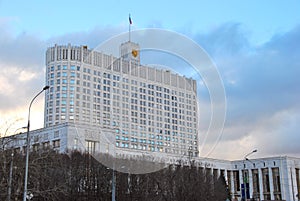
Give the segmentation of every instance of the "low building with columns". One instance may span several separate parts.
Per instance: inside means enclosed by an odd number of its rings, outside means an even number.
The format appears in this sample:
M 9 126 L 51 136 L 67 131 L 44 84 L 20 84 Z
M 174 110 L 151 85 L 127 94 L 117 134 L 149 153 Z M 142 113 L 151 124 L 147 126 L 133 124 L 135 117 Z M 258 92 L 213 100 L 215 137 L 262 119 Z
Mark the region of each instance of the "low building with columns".
M 259 201 L 263 200 L 267 201 L 272 200 L 299 201 L 298 196 L 300 193 L 300 159 L 286 156 L 271 157 L 231 161 L 225 160 L 207 158 L 203 158 L 195 156 L 191 156 L 197 163 L 199 167 L 203 167 L 209 171 L 216 178 L 220 176 L 225 177 L 232 200 L 241 201 L 247 194 L 247 200 L 252 200 Z M 31 149 L 36 150 L 50 147 L 61 153 L 76 149 L 92 153 L 96 152 L 115 153 L 117 157 L 134 158 L 150 153 L 142 150 L 132 151 L 134 150 L 126 151 L 115 146 L 115 138 L 109 135 L 110 130 L 96 130 L 90 126 L 69 123 L 65 123 L 49 127 L 31 131 Z M 0 138 L 0 143 L 1 147 L 10 148 L 14 148 L 21 152 L 25 150 L 25 144 L 26 132 L 20 134 L 4 138 Z M 159 162 L 163 161 L 169 164 L 176 163 L 180 158 L 188 164 L 189 156 L 177 156 L 165 154 L 153 155 Z
M 261 158 L 256 159 L 237 161 L 231 161 L 232 166 L 230 171 L 230 175 L 227 180 L 231 191 L 232 198 L 238 199 L 241 195 L 247 194 L 247 198 L 253 198 L 253 200 L 277 200 L 298 201 L 300 190 L 300 171 L 300 159 L 286 156 L 281 156 L 277 157 Z

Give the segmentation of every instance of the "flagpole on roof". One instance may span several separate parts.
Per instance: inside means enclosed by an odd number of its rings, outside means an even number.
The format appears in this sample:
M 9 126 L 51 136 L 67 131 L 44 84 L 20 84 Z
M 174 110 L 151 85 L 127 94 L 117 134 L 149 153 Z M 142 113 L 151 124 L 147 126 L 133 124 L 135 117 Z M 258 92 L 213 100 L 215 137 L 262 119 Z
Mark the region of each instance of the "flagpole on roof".
M 132 22 L 130 14 L 129 15 L 129 43 L 131 40 L 131 28 Z

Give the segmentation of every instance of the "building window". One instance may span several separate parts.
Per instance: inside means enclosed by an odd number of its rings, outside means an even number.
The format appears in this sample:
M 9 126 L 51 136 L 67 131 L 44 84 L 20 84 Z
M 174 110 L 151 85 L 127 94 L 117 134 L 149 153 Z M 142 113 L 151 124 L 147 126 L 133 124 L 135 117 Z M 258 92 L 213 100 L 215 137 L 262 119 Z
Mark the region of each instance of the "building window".
M 32 148 L 33 146 L 33 151 L 38 151 L 39 149 L 39 144 L 37 143 L 38 144 L 33 144 L 33 145 Z
M 92 154 L 94 154 L 96 150 L 96 143 L 98 142 L 94 141 L 91 141 L 87 140 L 86 143 L 86 151 Z
M 58 138 L 59 136 L 59 131 L 57 130 L 58 131 L 54 131 L 54 138 Z
M 34 136 L 34 142 L 38 142 L 39 140 L 39 136 Z
M 43 136 L 44 141 L 45 140 L 48 140 L 48 133 L 45 133 Z
M 44 142 L 43 145 L 43 149 L 48 149 L 50 145 L 50 142 L 48 141 L 46 142 Z
M 54 140 L 53 143 L 53 148 L 59 148 L 60 146 L 60 140 L 58 139 L 59 140 Z

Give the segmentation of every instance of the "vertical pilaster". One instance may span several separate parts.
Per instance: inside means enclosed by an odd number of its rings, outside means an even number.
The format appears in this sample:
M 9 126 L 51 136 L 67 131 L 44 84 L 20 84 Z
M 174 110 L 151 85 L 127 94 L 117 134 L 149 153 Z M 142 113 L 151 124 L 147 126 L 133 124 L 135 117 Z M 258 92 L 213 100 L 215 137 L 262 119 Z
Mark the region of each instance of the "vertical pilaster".
M 221 175 L 221 171 L 218 167 L 217 172 L 217 177 L 218 179 Z
M 227 170 L 224 170 L 224 176 L 227 186 L 229 182 L 228 180 L 228 177 Z
M 274 190 L 273 175 L 272 169 L 270 166 L 268 169 L 269 178 L 269 182 L 270 192 L 271 200 L 274 200 Z
M 253 198 L 253 177 L 251 169 L 248 169 L 249 183 L 249 190 L 250 198 Z
M 230 184 L 231 188 L 230 190 L 231 192 L 231 197 L 233 200 L 235 191 L 234 180 L 234 175 L 232 169 L 230 172 L 230 182 L 231 186 Z
M 263 186 L 263 180 L 262 169 L 260 168 L 258 169 L 259 181 L 259 188 L 260 196 L 260 200 L 263 200 L 264 199 L 263 192 L 264 191 Z
M 243 190 L 242 187 L 242 184 L 244 184 L 243 175 L 243 170 L 239 170 L 239 179 L 240 183 L 239 181 L 240 185 L 240 193 L 242 199 Z
M 289 171 L 289 181 L 290 181 L 289 183 L 291 187 L 290 188 L 290 195 L 292 196 L 290 196 L 292 201 L 296 201 L 297 199 L 296 197 L 297 193 L 297 189 L 296 174 L 295 169 L 294 167 L 290 167 L 288 173 Z

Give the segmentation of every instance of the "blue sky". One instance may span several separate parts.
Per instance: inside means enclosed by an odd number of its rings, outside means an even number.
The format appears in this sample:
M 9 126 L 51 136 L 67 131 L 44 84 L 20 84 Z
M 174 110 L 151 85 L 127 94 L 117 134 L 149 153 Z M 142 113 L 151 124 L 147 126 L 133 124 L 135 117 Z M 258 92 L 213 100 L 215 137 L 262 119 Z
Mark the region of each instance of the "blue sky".
M 300 121 L 300 91 L 299 86 L 300 64 L 298 60 L 300 56 L 300 2 L 296 0 L 284 1 L 267 0 L 263 1 L 240 1 L 236 0 L 220 1 L 170 1 L 117 1 L 31 1 L 16 1 L 0 0 L 0 125 L 2 129 L 12 126 L 9 130 L 12 134 L 17 128 L 25 125 L 28 102 L 34 93 L 40 89 L 44 82 L 44 54 L 47 47 L 56 43 L 61 44 L 74 43 L 78 45 L 87 44 L 92 47 L 114 35 L 128 30 L 128 16 L 130 12 L 133 22 L 132 29 L 155 28 L 161 28 L 171 30 L 188 36 L 205 49 L 217 65 L 225 86 L 228 107 L 227 118 L 222 139 L 210 157 L 238 159 L 256 147 L 259 151 L 257 155 L 263 157 L 273 155 L 290 155 L 300 157 L 300 151 L 298 143 L 300 139 L 298 122 Z M 41 127 L 42 123 L 38 121 L 43 114 L 42 110 L 43 100 L 37 102 L 32 115 L 37 120 L 33 124 L 33 128 Z M 211 146 L 209 139 L 206 146 Z M 203 108 L 207 104 L 204 99 Z M 206 111 L 202 111 L 204 117 Z
M 154 27 L 162 27 L 177 31 L 182 30 L 189 33 L 205 32 L 221 24 L 231 22 L 241 22 L 251 33 L 251 40 L 259 43 L 268 40 L 274 33 L 287 31 L 300 21 L 299 10 L 299 1 L 295 0 L 285 1 L 274 1 L 270 0 L 262 1 L 241 1 L 237 0 L 221 1 L 174 1 L 172 2 L 155 0 L 147 3 L 143 1 L 74 1 L 60 1 L 56 0 L 52 1 L 1 1 L 0 2 L 0 9 L 1 17 L 9 21 L 16 35 L 24 32 L 30 34 L 38 34 L 41 38 L 45 39 L 59 35 L 75 32 L 89 31 L 97 27 L 127 25 L 127 14 L 131 13 L 134 24 L 137 28 Z

